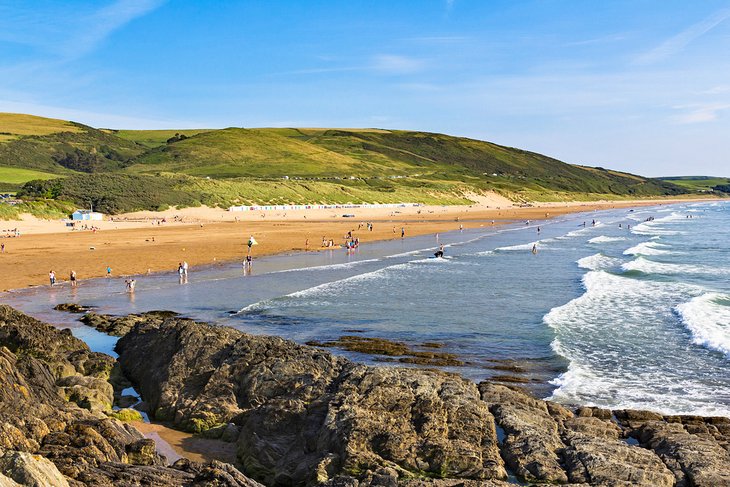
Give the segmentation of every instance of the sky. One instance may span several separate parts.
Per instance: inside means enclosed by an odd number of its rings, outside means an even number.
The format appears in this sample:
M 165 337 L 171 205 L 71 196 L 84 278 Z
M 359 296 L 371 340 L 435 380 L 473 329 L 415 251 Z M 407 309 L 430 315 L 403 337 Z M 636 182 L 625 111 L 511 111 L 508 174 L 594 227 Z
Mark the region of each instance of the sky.
M 429 131 L 475 138 L 543 153 L 567 162 L 623 170 L 650 176 L 681 175 L 730 175 L 730 1 L 633 0 L 602 2 L 542 0 L 488 0 L 208 1 L 204 0 L 18 1 L 0 0 L 0 111 L 26 113 L 71 120 L 98 127 L 137 129 L 251 127 L 370 127 Z

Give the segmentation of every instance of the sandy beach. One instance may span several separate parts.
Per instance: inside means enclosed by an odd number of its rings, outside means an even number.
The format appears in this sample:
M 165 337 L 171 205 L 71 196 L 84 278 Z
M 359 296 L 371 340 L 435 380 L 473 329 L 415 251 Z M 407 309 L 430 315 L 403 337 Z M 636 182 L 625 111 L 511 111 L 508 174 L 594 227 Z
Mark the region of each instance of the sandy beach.
M 515 206 L 508 200 L 497 195 L 474 197 L 478 201 L 472 206 L 406 206 L 399 208 L 388 208 L 229 212 L 223 209 L 202 207 L 158 212 L 141 212 L 119 215 L 103 221 L 86 223 L 98 230 L 69 229 L 64 222 L 41 220 L 28 216 L 22 220 L 0 222 L 5 248 L 0 257 L 4 271 L 0 275 L 0 291 L 48 284 L 48 271 L 55 271 L 58 285 L 66 285 L 71 270 L 75 270 L 82 286 L 84 279 L 104 276 L 109 266 L 113 276 L 136 275 L 177 270 L 179 262 L 186 261 L 191 267 L 242 260 L 246 256 L 248 236 L 254 236 L 258 244 L 251 249 L 254 260 L 259 256 L 298 251 L 337 251 L 349 232 L 363 244 L 374 241 L 401 238 L 401 228 L 406 237 L 469 228 L 501 224 L 522 220 L 539 220 L 563 214 L 613 208 L 673 203 L 678 200 L 605 201 L 572 203 L 541 203 L 528 207 Z M 334 241 L 335 249 L 322 248 L 322 239 Z M 372 231 L 367 231 L 366 222 L 372 222 Z M 20 237 L 12 237 L 15 228 L 20 232 Z

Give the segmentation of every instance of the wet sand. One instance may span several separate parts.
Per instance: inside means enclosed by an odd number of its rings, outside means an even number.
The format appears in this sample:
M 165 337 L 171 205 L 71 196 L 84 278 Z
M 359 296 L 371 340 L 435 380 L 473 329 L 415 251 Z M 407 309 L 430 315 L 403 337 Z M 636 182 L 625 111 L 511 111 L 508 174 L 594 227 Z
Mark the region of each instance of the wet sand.
M 55 270 L 58 285 L 66 285 L 71 270 L 75 270 L 82 286 L 84 279 L 105 276 L 107 266 L 111 267 L 113 276 L 142 274 L 176 270 L 180 262 L 187 261 L 191 267 L 243 260 L 247 252 L 246 242 L 252 234 L 258 243 L 252 249 L 253 260 L 259 256 L 298 251 L 322 251 L 322 239 L 332 239 L 337 247 L 345 242 L 345 236 L 349 231 L 365 245 L 372 241 L 401 238 L 401 229 L 405 230 L 405 237 L 458 230 L 462 224 L 465 229 L 524 220 L 538 220 L 567 213 L 603 209 L 672 203 L 677 200 L 642 200 L 632 201 L 561 204 L 544 204 L 532 207 L 497 207 L 483 204 L 451 207 L 412 207 L 393 209 L 366 209 L 310 210 L 291 212 L 247 212 L 238 214 L 217 209 L 171 210 L 162 214 L 146 213 L 117 216 L 113 221 L 100 222 L 98 231 L 67 229 L 57 221 L 0 222 L 3 230 L 19 227 L 21 237 L 0 238 L 0 242 L 5 243 L 5 252 L 0 255 L 0 291 L 49 284 L 48 271 Z M 372 222 L 374 231 L 368 231 L 364 222 Z M 355 214 L 353 218 L 343 218 L 342 214 Z M 164 217 L 167 223 L 157 224 Z
M 173 463 L 183 457 L 195 462 L 208 462 L 216 460 L 232 464 L 236 464 L 236 443 L 230 443 L 217 439 L 202 438 L 189 433 L 179 431 L 158 423 L 147 423 L 136 421 L 131 424 L 148 438 L 155 440 L 158 452 L 166 456 L 169 462 Z

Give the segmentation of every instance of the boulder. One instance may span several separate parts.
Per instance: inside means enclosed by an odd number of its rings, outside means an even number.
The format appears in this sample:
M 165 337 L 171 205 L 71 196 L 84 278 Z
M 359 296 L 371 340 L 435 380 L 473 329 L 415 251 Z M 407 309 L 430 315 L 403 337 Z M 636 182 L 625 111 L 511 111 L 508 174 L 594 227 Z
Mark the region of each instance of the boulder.
M 25 452 L 7 451 L 0 458 L 0 472 L 9 478 L 22 485 L 30 487 L 68 487 L 69 485 L 66 479 L 59 471 L 54 463 L 41 456 Z
M 474 384 L 456 375 L 421 370 L 362 366 L 323 351 L 278 338 L 248 335 L 233 329 L 174 318 L 141 322 L 119 340 L 117 350 L 124 374 L 132 381 L 157 419 L 167 419 L 188 430 L 224 432 L 228 422 L 239 426 L 238 456 L 245 473 L 270 485 L 287 485 L 326 481 L 340 474 L 361 478 L 378 469 L 389 468 L 400 479 L 417 476 L 489 479 L 506 478 L 497 443 L 494 420 Z

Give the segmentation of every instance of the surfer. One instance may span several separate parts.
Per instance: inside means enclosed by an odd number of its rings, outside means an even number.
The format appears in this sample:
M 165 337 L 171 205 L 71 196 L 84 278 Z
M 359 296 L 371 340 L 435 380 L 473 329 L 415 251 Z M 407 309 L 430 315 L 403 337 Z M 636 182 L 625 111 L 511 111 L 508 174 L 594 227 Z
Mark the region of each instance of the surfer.
M 534 243 L 531 251 L 533 254 L 537 254 L 537 248 L 536 243 Z

